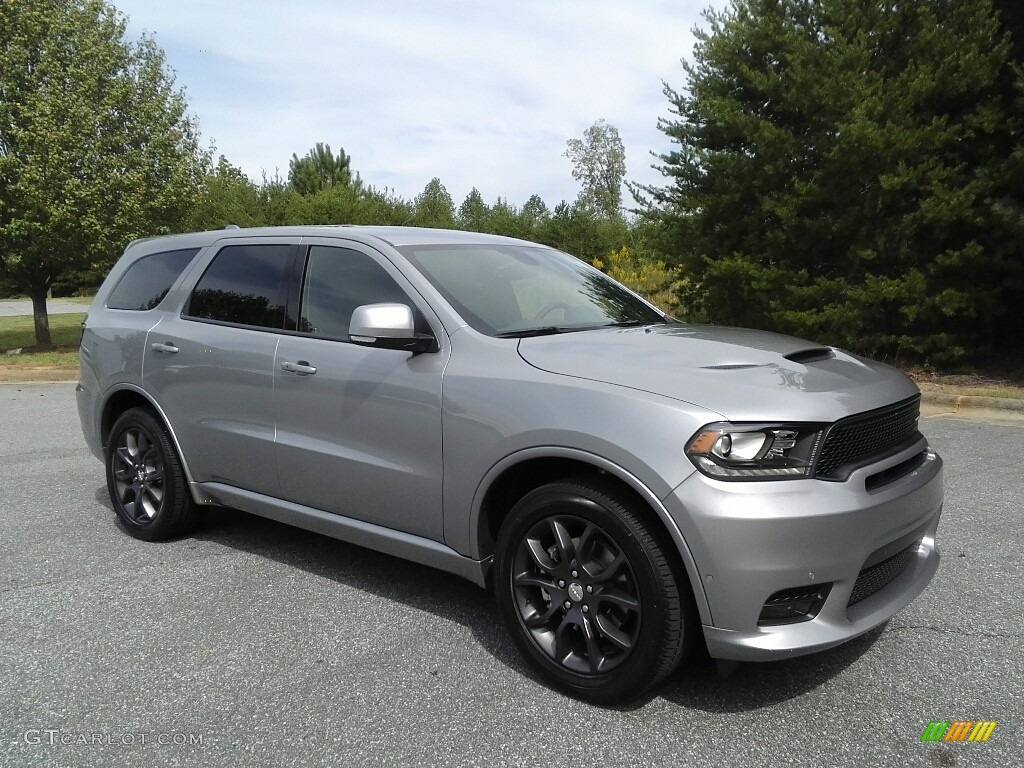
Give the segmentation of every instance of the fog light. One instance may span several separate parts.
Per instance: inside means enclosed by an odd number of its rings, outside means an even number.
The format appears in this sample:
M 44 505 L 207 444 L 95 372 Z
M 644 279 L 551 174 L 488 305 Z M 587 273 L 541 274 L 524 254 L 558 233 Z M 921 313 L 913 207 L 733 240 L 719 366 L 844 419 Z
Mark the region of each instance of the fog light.
M 792 623 L 811 620 L 818 614 L 831 589 L 833 583 L 829 582 L 824 584 L 785 589 L 774 593 L 764 602 L 758 621 L 758 626 Z

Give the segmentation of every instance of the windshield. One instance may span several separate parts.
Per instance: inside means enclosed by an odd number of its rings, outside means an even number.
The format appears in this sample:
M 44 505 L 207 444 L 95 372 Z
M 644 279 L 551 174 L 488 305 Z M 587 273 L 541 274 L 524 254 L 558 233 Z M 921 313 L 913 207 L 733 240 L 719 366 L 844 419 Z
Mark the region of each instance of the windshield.
M 666 317 L 599 271 L 570 255 L 542 247 L 479 244 L 475 245 L 410 245 L 397 248 L 431 283 L 475 330 L 491 336 L 521 336 L 542 333 L 554 333 L 617 325 L 646 325 L 666 322 Z

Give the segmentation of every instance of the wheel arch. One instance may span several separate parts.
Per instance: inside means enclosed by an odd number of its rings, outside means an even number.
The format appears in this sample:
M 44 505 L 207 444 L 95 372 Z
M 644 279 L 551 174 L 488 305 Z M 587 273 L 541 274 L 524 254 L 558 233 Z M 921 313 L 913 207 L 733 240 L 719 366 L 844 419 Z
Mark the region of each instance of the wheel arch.
M 188 462 L 172 425 L 161 407 L 142 389 L 130 384 L 124 384 L 112 390 L 106 395 L 100 414 L 99 432 L 101 448 L 105 454 L 112 428 L 117 419 L 126 411 L 132 408 L 140 407 L 150 409 L 167 430 L 184 470 L 190 493 L 195 501 L 199 501 L 195 491 L 195 486 Z
M 626 469 L 600 456 L 576 449 L 554 446 L 526 449 L 507 456 L 491 468 L 479 485 L 473 501 L 470 522 L 470 540 L 476 548 L 474 555 L 477 559 L 492 559 L 497 534 L 502 522 L 516 502 L 531 490 L 550 482 L 571 478 L 592 477 L 611 483 L 638 504 L 638 508 L 650 512 L 648 516 L 673 543 L 677 559 L 682 565 L 690 583 L 690 588 L 702 623 L 711 624 L 710 608 L 693 555 L 680 529 L 656 494 L 638 478 Z

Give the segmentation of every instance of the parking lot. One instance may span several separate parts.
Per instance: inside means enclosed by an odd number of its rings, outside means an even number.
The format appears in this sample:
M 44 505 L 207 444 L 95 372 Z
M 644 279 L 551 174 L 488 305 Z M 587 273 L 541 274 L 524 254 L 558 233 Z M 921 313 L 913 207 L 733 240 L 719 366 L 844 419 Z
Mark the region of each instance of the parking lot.
M 106 496 L 102 465 L 84 448 L 71 385 L 0 385 L 0 766 L 310 765 L 734 766 L 1019 765 L 1024 761 L 1024 606 L 1024 422 L 995 423 L 936 415 L 923 420 L 922 429 L 946 461 L 946 502 L 938 537 L 944 555 L 935 581 L 919 599 L 882 628 L 833 651 L 772 664 L 743 665 L 724 680 L 701 655 L 651 697 L 627 709 L 600 708 L 564 697 L 542 685 L 522 661 L 501 627 L 489 594 L 455 577 L 241 513 L 215 509 L 196 536 L 165 544 L 144 544 L 120 531 Z M 993 720 L 999 723 L 985 743 L 921 743 L 922 730 L 933 720 Z

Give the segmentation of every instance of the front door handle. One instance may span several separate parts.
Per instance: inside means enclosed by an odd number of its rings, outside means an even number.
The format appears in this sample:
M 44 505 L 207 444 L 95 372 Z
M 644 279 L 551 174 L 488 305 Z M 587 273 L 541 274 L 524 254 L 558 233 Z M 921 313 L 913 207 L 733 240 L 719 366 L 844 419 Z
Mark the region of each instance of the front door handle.
M 281 363 L 281 369 L 285 371 L 294 373 L 305 376 L 317 373 L 317 368 L 311 365 L 306 361 L 301 361 L 301 360 L 296 363 L 288 362 L 286 361 Z
M 159 353 L 172 354 L 177 353 L 180 349 L 172 343 L 157 343 L 150 344 L 152 350 Z

